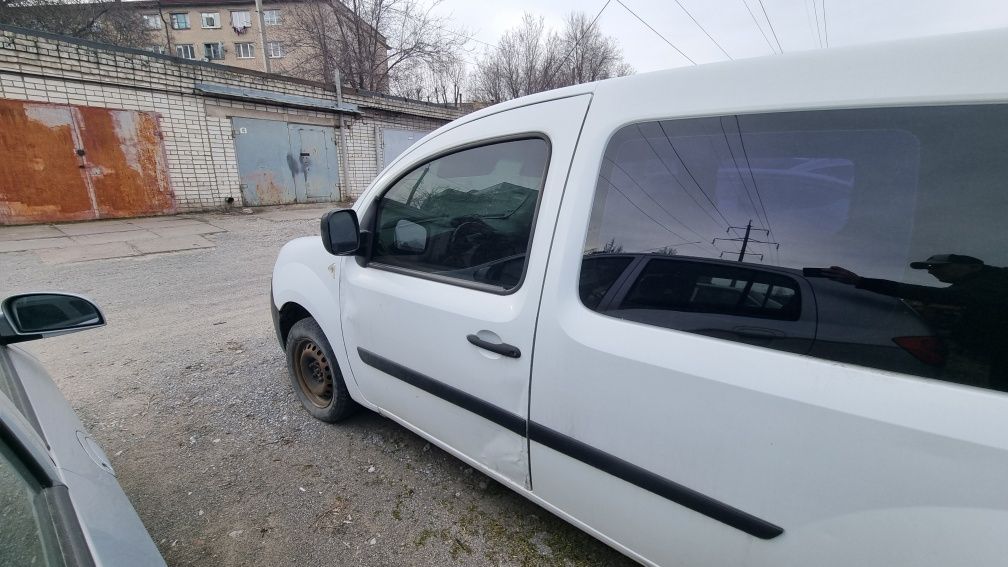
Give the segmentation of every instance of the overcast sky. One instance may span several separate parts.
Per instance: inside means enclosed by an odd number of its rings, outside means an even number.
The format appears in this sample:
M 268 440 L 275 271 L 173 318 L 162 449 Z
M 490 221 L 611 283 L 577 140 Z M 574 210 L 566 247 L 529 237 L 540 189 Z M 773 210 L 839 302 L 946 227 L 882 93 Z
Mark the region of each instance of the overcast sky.
M 769 55 L 778 42 L 784 52 L 817 49 L 820 43 L 835 47 L 910 37 L 935 35 L 990 28 L 1008 28 L 1008 0 L 761 0 L 723 0 L 677 0 L 686 10 L 681 9 L 674 0 L 622 0 L 622 2 L 690 58 L 699 63 L 728 59 L 715 42 L 733 59 Z M 606 0 L 444 0 L 435 10 L 470 31 L 475 39 L 493 45 L 503 32 L 519 24 L 524 12 L 542 15 L 550 26 L 559 27 L 566 13 L 579 9 L 594 17 L 605 4 Z M 626 59 L 639 73 L 691 64 L 661 38 L 638 20 L 617 0 L 611 0 L 596 24 L 602 32 L 618 39 Z M 485 48 L 484 43 L 472 42 L 476 48 Z M 713 39 L 708 38 L 699 26 L 703 26 Z M 479 52 L 474 52 L 468 59 L 475 60 Z

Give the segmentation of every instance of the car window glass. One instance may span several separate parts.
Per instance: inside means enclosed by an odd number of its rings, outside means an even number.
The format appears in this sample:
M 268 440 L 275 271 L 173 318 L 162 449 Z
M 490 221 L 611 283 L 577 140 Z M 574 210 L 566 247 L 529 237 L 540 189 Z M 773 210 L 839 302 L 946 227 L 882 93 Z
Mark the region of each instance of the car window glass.
M 392 186 L 379 201 L 372 261 L 448 278 L 478 283 L 506 290 L 515 287 L 521 279 L 536 209 L 548 159 L 548 144 L 542 139 L 535 138 L 496 143 L 464 150 L 441 157 L 414 169 Z
M 605 255 L 652 259 L 611 302 L 584 304 L 614 316 L 839 361 L 1008 391 L 1008 237 L 1004 218 L 1008 213 L 1007 164 L 1008 130 L 1000 127 L 1008 116 L 1008 105 L 966 105 L 789 112 L 658 121 L 625 126 L 612 135 L 601 164 L 584 250 L 585 265 Z
M 45 513 L 45 505 L 40 495 L 40 487 L 27 472 L 12 452 L 4 444 L 0 442 L 0 532 L 0 565 L 62 565 L 59 552 L 52 544 L 51 523 Z
M 633 257 L 587 256 L 582 263 L 579 292 L 582 302 L 591 309 L 595 309 L 618 278 L 632 261 Z
M 795 279 L 754 269 L 668 259 L 652 259 L 636 279 L 629 292 L 619 305 L 618 309 L 656 309 L 674 311 L 729 314 L 748 317 L 793 320 L 798 319 L 800 312 L 799 288 Z M 670 317 L 669 326 L 675 329 L 675 317 Z

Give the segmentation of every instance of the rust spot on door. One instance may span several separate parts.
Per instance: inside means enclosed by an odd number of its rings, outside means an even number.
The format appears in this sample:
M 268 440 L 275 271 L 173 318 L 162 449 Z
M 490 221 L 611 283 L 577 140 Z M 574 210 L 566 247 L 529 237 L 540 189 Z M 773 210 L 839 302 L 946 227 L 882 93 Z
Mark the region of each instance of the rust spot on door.
M 0 224 L 42 222 L 50 220 L 83 220 L 95 217 L 84 174 L 75 151 L 75 131 L 69 107 L 0 99 Z
M 264 170 L 259 170 L 247 176 L 246 181 L 251 184 L 257 197 L 257 205 L 274 205 L 283 203 L 284 190 L 275 180 L 272 171 Z
M 79 119 L 86 168 L 93 184 L 99 217 L 125 217 L 164 213 L 174 210 L 173 196 L 167 182 L 166 166 L 156 117 L 148 113 L 85 107 L 77 107 L 75 112 Z
M 151 113 L 87 107 L 45 104 L 6 100 L 0 102 L 0 224 L 15 224 L 163 214 L 174 212 L 174 197 L 170 187 L 164 150 L 156 114 Z

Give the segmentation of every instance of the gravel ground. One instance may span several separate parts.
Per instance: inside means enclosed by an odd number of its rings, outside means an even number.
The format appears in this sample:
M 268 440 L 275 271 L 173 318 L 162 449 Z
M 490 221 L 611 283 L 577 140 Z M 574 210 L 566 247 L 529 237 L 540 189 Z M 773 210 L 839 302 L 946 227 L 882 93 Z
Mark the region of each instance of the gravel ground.
M 218 246 L 213 249 L 53 266 L 44 266 L 33 252 L 0 254 L 0 295 L 43 288 L 79 292 L 96 300 L 110 320 L 106 328 L 30 343 L 27 348 L 41 358 L 87 426 L 107 450 L 122 484 L 169 565 L 626 565 L 631 561 L 389 420 L 366 411 L 335 427 L 318 422 L 305 413 L 291 391 L 283 356 L 274 336 L 268 308 L 269 277 L 278 249 L 291 238 L 319 233 L 317 220 L 277 222 L 256 216 L 207 215 L 207 220 L 230 231 L 206 237 Z

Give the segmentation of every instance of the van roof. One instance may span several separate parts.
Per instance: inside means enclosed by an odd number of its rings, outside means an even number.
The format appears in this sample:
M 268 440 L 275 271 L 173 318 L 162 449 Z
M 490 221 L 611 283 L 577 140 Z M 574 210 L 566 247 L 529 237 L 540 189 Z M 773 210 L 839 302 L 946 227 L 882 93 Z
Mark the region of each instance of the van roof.
M 1008 50 L 1008 28 L 997 29 L 878 43 L 848 47 L 813 50 L 706 64 L 645 73 L 542 92 L 496 104 L 459 119 L 466 122 L 513 108 L 564 97 L 587 93 L 617 97 L 658 90 L 674 97 L 684 116 L 722 107 L 736 112 L 847 107 L 914 103 L 925 104 L 958 100 L 978 102 L 1008 100 L 1008 73 L 1004 72 L 1003 59 Z

